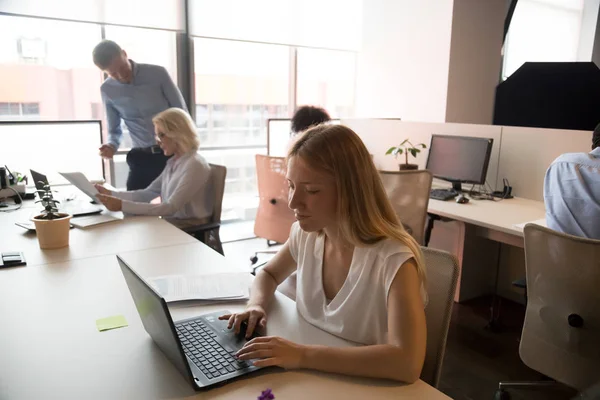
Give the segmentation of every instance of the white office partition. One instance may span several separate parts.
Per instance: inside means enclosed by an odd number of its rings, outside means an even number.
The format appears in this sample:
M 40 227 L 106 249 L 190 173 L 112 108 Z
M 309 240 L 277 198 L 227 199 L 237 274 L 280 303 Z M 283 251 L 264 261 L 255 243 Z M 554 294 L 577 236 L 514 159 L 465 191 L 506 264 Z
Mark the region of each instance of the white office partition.
M 500 185 L 503 177 L 508 179 L 513 189 L 513 195 L 534 200 L 543 201 L 543 184 L 546 170 L 553 161 L 561 154 L 575 152 L 591 152 L 592 131 L 567 130 L 503 126 L 502 131 L 502 149 L 500 159 L 498 175 Z
M 493 139 L 493 145 L 486 179 L 491 188 L 496 188 L 498 183 L 502 187 L 502 182 L 497 183 L 497 177 L 501 137 L 501 126 L 448 123 L 434 123 L 412 122 L 388 119 L 344 119 L 340 122 L 352 129 L 360 136 L 374 158 L 376 168 L 383 170 L 398 170 L 398 162 L 404 162 L 403 156 L 397 161 L 393 156 L 384 154 L 391 146 L 396 146 L 406 139 L 410 139 L 413 144 L 424 143 L 429 147 L 419 153 L 416 159 L 409 155 L 409 162 L 418 164 L 420 168 L 425 169 L 432 134 L 489 138 Z
M 65 184 L 69 182 L 57 173 L 78 171 L 84 173 L 89 180 L 104 180 L 103 163 L 98 150 L 102 142 L 101 121 L 0 121 L 0 166 L 6 165 L 13 172 L 17 171 L 28 176 L 30 186 L 34 185 L 30 173 L 30 168 L 47 176 L 50 184 Z
M 267 150 L 267 155 L 274 157 L 286 157 L 287 155 L 288 148 L 292 143 L 290 135 L 291 131 L 291 119 L 269 119 L 267 126 L 267 139 L 268 143 Z M 332 124 L 340 124 L 340 120 L 334 119 L 329 122 Z

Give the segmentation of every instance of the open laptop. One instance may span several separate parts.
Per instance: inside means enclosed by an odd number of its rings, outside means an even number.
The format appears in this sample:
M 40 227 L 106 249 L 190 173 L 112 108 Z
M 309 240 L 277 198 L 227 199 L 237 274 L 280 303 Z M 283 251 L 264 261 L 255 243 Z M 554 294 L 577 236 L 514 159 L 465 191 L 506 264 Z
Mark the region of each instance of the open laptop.
M 70 214 L 75 217 L 80 216 L 96 214 L 100 213 L 104 210 L 101 207 L 95 206 L 86 202 L 80 202 L 70 203 L 65 201 L 58 204 L 59 211 Z M 46 175 L 30 169 L 30 172 L 35 184 L 36 190 L 44 190 L 44 184 L 48 184 L 48 180 Z
M 246 339 L 227 328 L 228 321 L 218 320 L 218 316 L 229 313 L 225 310 L 175 322 L 173 322 L 166 302 L 163 297 L 121 259 L 117 256 L 119 264 L 145 329 L 152 339 L 186 379 L 191 383 L 195 390 L 207 389 L 216 385 L 222 385 L 231 379 L 246 375 L 261 368 L 253 366 L 250 362 L 235 359 L 233 355 L 246 344 Z

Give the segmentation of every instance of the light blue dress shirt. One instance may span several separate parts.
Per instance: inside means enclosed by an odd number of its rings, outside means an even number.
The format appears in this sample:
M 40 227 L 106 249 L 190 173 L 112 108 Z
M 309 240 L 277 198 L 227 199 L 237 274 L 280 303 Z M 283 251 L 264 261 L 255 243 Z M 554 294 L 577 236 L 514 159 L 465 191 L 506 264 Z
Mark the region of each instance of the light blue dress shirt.
M 546 173 L 544 187 L 544 196 L 546 211 L 546 220 L 548 228 L 561 232 L 577 236 L 594 239 L 600 239 L 600 147 L 589 153 L 570 153 L 561 155 L 551 165 Z
M 129 131 L 134 147 L 148 147 L 156 144 L 154 129 L 152 118 L 157 114 L 171 107 L 176 107 L 186 110 L 184 99 L 164 67 L 150 64 L 139 64 L 130 60 L 132 67 L 132 81 L 128 84 L 122 83 L 110 77 L 105 80 L 101 86 L 101 95 L 106 108 L 108 127 L 108 143 L 118 149 L 122 138 L 121 120 L 123 120 Z

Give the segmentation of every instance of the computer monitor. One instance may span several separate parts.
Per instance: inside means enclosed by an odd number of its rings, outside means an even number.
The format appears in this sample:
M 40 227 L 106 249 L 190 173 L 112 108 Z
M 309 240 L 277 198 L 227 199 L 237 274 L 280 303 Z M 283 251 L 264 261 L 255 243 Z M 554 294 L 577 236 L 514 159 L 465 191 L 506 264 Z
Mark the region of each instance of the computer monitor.
M 58 172 L 71 171 L 78 171 L 84 173 L 91 181 L 100 181 L 104 179 L 104 164 L 98 150 L 102 143 L 102 133 L 101 122 L 97 120 L 59 121 L 44 121 L 0 121 L 0 161 L 2 166 L 7 165 L 12 172 L 18 172 L 28 175 L 28 185 L 34 185 L 33 177 L 28 173 L 32 169 L 42 172 L 47 175 L 48 183 L 52 185 L 69 184 Z
M 485 138 L 439 135 L 432 135 L 426 167 L 431 172 L 434 177 L 452 182 L 453 189 L 457 191 L 462 191 L 461 183 L 484 184 L 486 179 L 489 162 L 493 141 L 491 138 Z

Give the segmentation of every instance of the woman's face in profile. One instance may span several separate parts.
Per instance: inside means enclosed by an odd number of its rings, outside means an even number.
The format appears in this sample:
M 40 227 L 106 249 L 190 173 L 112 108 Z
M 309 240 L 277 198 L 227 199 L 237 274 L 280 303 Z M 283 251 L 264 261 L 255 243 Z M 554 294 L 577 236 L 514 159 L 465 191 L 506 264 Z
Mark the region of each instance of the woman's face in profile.
M 170 156 L 174 154 L 176 149 L 176 145 L 174 140 L 165 135 L 165 134 L 158 125 L 155 125 L 155 131 L 157 143 L 162 150 L 165 156 Z
M 337 221 L 336 215 L 337 195 L 334 179 L 327 175 L 310 167 L 300 157 L 291 157 L 288 162 L 287 175 L 287 180 L 289 188 L 288 201 L 288 206 L 295 214 L 300 226 L 304 231 L 311 232 L 318 231 L 329 226 L 334 225 Z

